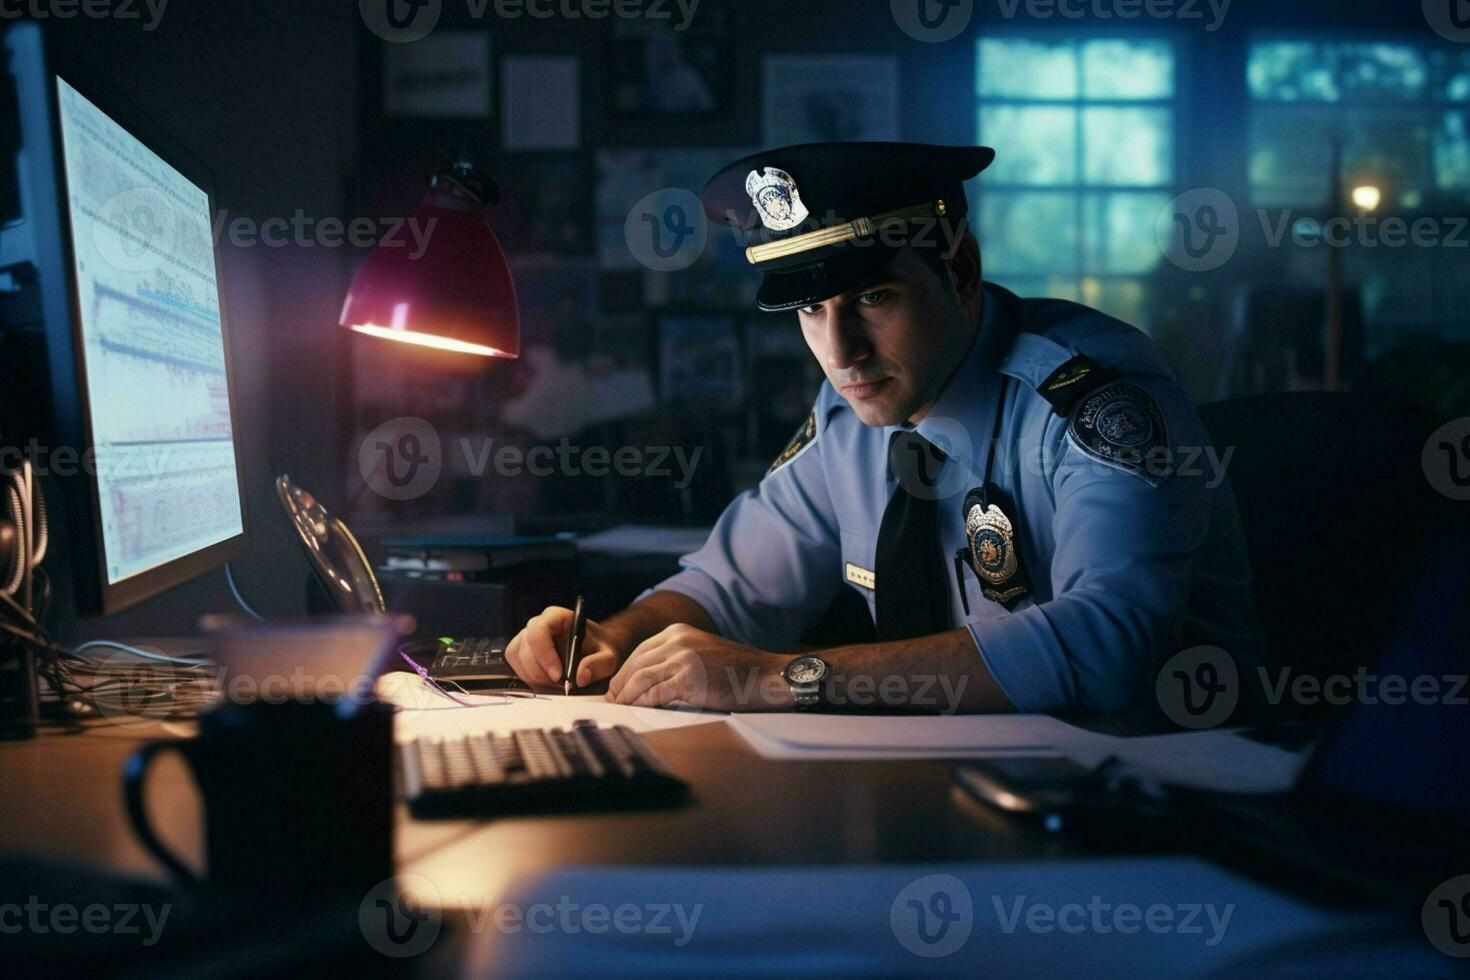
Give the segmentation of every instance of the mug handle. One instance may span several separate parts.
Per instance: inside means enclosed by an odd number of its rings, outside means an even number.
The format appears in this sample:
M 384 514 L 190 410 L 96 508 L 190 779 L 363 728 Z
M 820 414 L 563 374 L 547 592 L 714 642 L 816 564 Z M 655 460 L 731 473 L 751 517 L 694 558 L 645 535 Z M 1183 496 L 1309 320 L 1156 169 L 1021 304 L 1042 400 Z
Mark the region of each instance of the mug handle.
M 151 827 L 145 808 L 143 793 L 148 768 L 159 752 L 171 749 L 178 751 L 188 760 L 188 753 L 181 744 L 172 742 L 154 742 L 145 745 L 129 758 L 124 768 L 123 786 L 128 817 L 137 836 L 146 849 L 177 878 L 190 885 L 202 885 L 201 878 L 164 846 Z

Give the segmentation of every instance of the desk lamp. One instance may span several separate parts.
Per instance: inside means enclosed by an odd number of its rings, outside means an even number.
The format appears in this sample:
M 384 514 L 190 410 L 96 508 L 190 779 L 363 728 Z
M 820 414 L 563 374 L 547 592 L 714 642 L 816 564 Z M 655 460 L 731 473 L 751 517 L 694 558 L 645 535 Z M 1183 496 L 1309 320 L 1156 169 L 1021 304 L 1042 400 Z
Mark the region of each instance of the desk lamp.
M 496 183 L 466 162 L 459 162 L 431 178 L 428 192 L 410 217 L 382 239 L 353 279 L 338 324 L 368 335 L 441 350 L 482 356 L 514 358 L 519 354 L 520 328 L 515 288 L 504 253 L 486 218 L 486 209 L 500 198 Z M 410 228 L 420 228 L 427 237 L 421 254 L 416 254 Z

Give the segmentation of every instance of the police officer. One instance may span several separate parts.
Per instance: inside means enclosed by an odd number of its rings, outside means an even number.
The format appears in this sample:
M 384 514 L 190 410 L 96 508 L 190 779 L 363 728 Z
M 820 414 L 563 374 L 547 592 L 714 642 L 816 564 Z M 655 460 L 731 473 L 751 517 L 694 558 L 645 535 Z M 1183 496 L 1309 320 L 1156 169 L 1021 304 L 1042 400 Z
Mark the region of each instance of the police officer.
M 811 413 L 759 484 L 730 503 L 702 548 L 682 558 L 680 571 L 604 622 L 590 624 L 576 685 L 611 677 L 608 699 L 638 705 L 689 703 L 727 710 L 857 709 L 1122 713 L 1146 703 L 1161 660 L 1193 645 L 1217 645 L 1248 665 L 1260 647 L 1243 541 L 1223 467 L 1173 372 L 1144 333 L 1070 301 L 1022 299 L 983 280 L 962 183 L 990 164 L 992 149 L 877 142 L 810 144 L 763 152 L 730 165 L 710 180 L 702 196 L 707 217 L 744 237 L 748 261 L 764 273 L 757 304 L 765 311 L 796 310 L 805 340 L 827 375 Z M 559 682 L 568 610 L 551 607 L 508 644 L 507 659 L 528 682 Z M 807 652 L 797 642 L 841 589 L 853 589 L 866 600 L 877 642 Z

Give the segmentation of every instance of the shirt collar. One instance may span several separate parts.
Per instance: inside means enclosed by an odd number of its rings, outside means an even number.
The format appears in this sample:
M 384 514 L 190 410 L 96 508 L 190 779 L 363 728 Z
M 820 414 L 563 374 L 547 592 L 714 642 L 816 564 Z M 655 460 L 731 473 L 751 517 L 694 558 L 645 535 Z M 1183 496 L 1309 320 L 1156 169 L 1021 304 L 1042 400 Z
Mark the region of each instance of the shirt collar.
M 951 459 L 978 475 L 983 466 L 993 426 L 1001 383 L 1006 379 L 995 369 L 1014 340 L 1016 324 L 1001 314 L 1001 298 L 990 284 L 982 284 L 983 303 L 978 327 L 966 353 L 930 410 L 916 427 L 905 423 L 884 428 L 885 445 L 890 444 L 893 432 L 912 429 L 943 451 Z

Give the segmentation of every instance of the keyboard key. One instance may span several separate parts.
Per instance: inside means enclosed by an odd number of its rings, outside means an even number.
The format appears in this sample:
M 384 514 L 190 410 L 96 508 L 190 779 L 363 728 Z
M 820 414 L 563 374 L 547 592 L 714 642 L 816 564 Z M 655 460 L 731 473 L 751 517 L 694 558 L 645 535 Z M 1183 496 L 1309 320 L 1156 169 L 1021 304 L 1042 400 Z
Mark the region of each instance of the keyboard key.
M 637 734 L 622 726 L 602 727 L 583 719 L 569 729 L 521 729 L 506 735 L 484 733 L 448 739 L 420 739 L 402 747 L 402 772 L 411 810 L 421 816 L 491 813 L 527 808 L 553 810 L 572 807 L 652 802 L 675 798 L 686 793 L 687 785 L 671 774 Z

